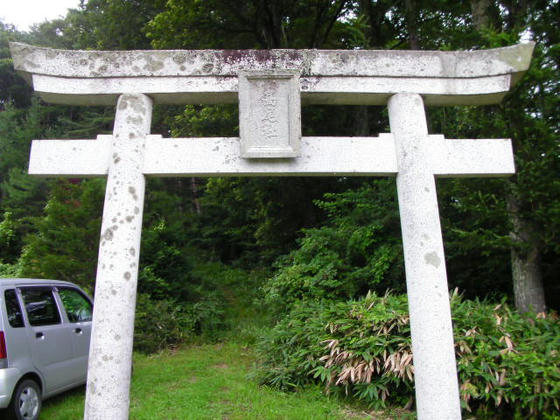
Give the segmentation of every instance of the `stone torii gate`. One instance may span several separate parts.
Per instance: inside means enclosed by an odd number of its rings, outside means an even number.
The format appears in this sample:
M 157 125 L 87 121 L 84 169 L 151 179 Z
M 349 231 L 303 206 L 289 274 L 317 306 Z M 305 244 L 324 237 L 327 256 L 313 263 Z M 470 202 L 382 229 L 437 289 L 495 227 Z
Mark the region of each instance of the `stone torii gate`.
M 117 105 L 113 135 L 99 135 L 96 140 L 33 140 L 29 174 L 47 176 L 108 176 L 100 243 L 86 398 L 85 419 L 128 419 L 130 372 L 140 241 L 146 176 L 282 176 L 286 175 L 333 176 L 396 176 L 401 219 L 414 360 L 417 411 L 419 420 L 459 419 L 461 414 L 445 262 L 434 177 L 467 176 L 505 176 L 515 173 L 510 139 L 480 140 L 452 140 L 428 134 L 424 105 L 497 104 L 528 67 L 534 44 L 526 44 L 491 50 L 466 52 L 274 50 L 252 51 L 211 50 L 189 51 L 71 51 L 48 49 L 13 43 L 11 49 L 15 66 L 46 102 L 79 105 Z M 150 134 L 152 103 L 239 103 L 240 138 L 168 138 Z M 388 105 L 391 133 L 375 137 L 301 137 L 300 104 Z

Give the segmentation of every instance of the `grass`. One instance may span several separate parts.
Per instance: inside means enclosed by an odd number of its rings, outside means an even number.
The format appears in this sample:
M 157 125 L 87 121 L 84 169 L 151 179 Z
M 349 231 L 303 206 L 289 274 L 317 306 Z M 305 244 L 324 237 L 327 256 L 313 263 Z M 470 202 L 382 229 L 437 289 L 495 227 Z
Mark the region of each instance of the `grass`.
M 134 372 L 131 391 L 130 420 L 174 419 L 219 420 L 253 419 L 280 420 L 365 419 L 383 419 L 402 418 L 403 412 L 387 413 L 369 413 L 347 406 L 339 399 L 326 396 L 319 387 L 295 393 L 287 393 L 260 386 L 250 378 L 254 357 L 251 351 L 242 345 L 231 343 L 187 346 L 179 350 L 150 356 L 135 355 Z M 41 420 L 77 420 L 83 417 L 84 387 L 45 401 Z

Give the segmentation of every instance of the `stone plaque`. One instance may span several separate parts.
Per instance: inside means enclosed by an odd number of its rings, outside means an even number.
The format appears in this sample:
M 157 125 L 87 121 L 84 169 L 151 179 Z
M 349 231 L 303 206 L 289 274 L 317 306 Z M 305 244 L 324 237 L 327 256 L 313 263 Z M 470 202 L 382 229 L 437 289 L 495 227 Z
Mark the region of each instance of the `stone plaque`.
M 299 71 L 283 71 L 256 72 L 244 71 L 239 73 L 239 107 L 241 150 L 241 158 L 292 158 L 300 156 L 301 133 Z

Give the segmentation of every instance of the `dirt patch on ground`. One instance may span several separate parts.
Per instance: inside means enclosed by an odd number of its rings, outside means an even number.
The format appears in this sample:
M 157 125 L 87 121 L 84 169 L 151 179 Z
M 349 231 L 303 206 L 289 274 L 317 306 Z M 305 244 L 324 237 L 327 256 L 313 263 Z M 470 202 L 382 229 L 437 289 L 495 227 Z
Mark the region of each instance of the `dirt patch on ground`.
M 220 363 L 222 364 L 217 364 L 213 366 L 213 368 L 220 369 L 228 369 L 229 367 L 230 366 L 224 363 Z

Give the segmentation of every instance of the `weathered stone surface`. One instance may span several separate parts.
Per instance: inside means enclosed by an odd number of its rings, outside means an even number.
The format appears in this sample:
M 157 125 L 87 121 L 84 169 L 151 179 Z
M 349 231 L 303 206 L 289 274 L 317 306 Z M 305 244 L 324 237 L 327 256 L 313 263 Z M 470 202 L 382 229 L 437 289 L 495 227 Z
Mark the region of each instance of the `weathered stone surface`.
M 24 75 L 46 101 L 58 103 L 91 105 L 98 104 L 114 104 L 119 94 L 127 92 L 141 92 L 149 95 L 158 103 L 220 103 L 237 101 L 238 73 L 242 71 L 267 71 L 293 69 L 300 73 L 300 89 L 303 103 L 350 104 L 385 104 L 392 93 L 409 92 L 422 94 L 427 104 L 436 105 L 498 103 L 529 64 L 534 43 L 489 50 L 452 52 L 428 51 L 380 51 L 364 50 L 342 51 L 316 50 L 186 50 L 164 51 L 72 51 L 41 48 L 18 43 L 10 43 L 15 68 Z
M 149 77 L 188 76 L 237 76 L 240 70 L 258 71 L 296 69 L 304 76 L 342 76 L 454 78 L 484 77 L 505 74 L 512 74 L 525 71 L 529 65 L 534 43 L 527 43 L 514 46 L 487 50 L 463 51 L 375 50 L 161 50 L 105 51 L 63 50 L 38 47 L 20 43 L 9 43 L 16 70 L 25 72 L 73 78 Z
M 435 179 L 430 163 L 433 157 L 422 98 L 416 94 L 397 94 L 389 100 L 389 115 L 391 130 L 395 138 L 398 171 L 397 178 L 397 187 L 403 244 L 414 362 L 416 403 L 418 418 L 428 420 L 452 420 L 461 418 L 458 384 L 443 243 L 438 208 Z
M 86 400 L 84 417 L 89 420 L 128 419 L 130 378 L 131 372 L 134 323 L 145 183 L 142 171 L 145 138 L 151 128 L 152 102 L 147 96 L 139 94 L 125 94 L 119 99 L 111 142 L 105 144 L 111 150 L 102 223 L 95 291 L 95 300 L 88 372 Z
M 32 175 L 49 176 L 49 175 L 64 176 L 106 176 L 108 172 L 112 148 L 111 144 L 113 139 L 112 135 L 98 135 L 96 140 L 32 140 L 28 173 Z
M 246 71 L 239 73 L 239 125 L 241 144 L 241 158 L 292 158 L 300 156 L 301 142 L 301 135 L 299 73 L 295 71 L 285 71 L 251 72 Z
M 290 159 L 249 160 L 241 158 L 240 139 L 236 137 L 188 138 L 163 138 L 158 135 L 150 135 L 146 137 L 142 172 L 147 176 L 167 177 L 174 176 L 357 176 L 396 176 L 397 170 L 394 137 L 389 133 L 383 133 L 378 137 L 302 137 L 301 157 Z M 427 165 L 436 177 L 485 177 L 508 176 L 515 172 L 510 139 L 491 139 L 467 140 L 445 139 L 440 135 L 430 135 L 427 141 L 430 152 L 430 161 Z M 111 148 L 111 135 L 101 135 L 95 140 L 33 140 L 28 173 L 39 176 L 50 176 L 87 177 L 107 175 L 110 162 Z
M 429 135 L 424 146 L 429 151 L 429 162 L 425 165 L 437 178 L 456 177 L 501 177 L 515 174 L 515 169 L 511 139 L 445 139 L 443 135 Z

